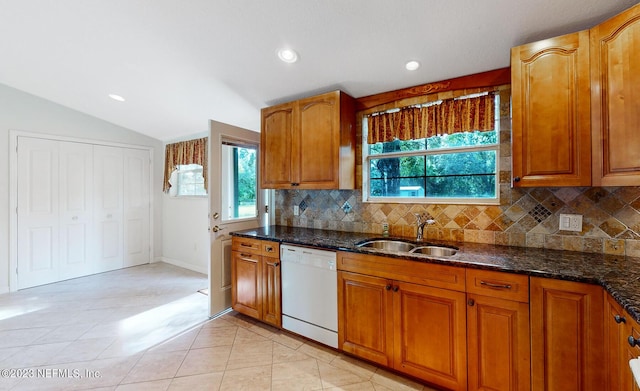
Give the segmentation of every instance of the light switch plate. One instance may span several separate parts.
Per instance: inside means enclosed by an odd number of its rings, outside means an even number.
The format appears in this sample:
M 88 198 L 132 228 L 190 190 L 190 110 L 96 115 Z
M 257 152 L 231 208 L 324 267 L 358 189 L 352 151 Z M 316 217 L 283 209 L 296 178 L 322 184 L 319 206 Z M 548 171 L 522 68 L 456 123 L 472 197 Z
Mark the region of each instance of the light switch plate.
M 574 214 L 560 214 L 559 225 L 559 230 L 565 231 L 569 231 L 582 232 L 582 220 L 583 216 Z

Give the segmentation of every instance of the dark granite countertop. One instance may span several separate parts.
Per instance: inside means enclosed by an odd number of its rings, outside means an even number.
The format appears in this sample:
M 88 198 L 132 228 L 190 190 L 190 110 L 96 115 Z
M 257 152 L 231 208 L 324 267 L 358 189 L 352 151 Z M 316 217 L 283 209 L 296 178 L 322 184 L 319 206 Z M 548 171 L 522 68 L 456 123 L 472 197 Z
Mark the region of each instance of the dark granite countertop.
M 234 232 L 230 235 L 344 251 L 381 255 L 413 261 L 443 264 L 462 267 L 491 270 L 596 284 L 602 286 L 640 323 L 640 258 L 590 253 L 469 243 L 460 243 L 425 240 L 419 245 L 436 244 L 460 249 L 454 256 L 440 257 L 428 255 L 400 253 L 361 247 L 356 244 L 373 239 L 383 239 L 383 237 L 370 234 L 281 226 L 267 226 L 259 228 Z M 404 238 L 396 238 L 400 240 L 411 241 Z

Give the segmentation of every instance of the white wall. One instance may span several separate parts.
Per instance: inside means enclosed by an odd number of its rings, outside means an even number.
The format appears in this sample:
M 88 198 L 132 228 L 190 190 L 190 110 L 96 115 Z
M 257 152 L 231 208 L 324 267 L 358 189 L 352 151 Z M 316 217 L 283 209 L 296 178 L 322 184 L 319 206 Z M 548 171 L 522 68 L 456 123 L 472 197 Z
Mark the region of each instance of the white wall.
M 155 191 L 152 195 L 154 199 L 154 240 L 153 257 L 160 257 L 162 253 L 162 203 L 163 199 L 162 186 L 164 150 L 161 141 L 68 108 L 52 102 L 0 84 L 0 293 L 8 291 L 9 287 L 9 223 L 10 219 L 9 200 L 9 130 L 17 130 L 47 134 L 138 145 L 153 147 L 153 178 Z
M 165 194 L 163 198 L 163 216 L 162 261 L 206 274 L 208 274 L 209 252 L 208 213 L 208 198 L 189 198 L 171 197 Z
M 163 193 L 163 218 L 162 259 L 165 262 L 206 274 L 208 273 L 210 239 L 208 231 L 208 219 L 209 201 L 207 197 L 172 197 Z M 164 145 L 177 142 L 201 138 L 210 136 L 207 131 L 166 141 Z

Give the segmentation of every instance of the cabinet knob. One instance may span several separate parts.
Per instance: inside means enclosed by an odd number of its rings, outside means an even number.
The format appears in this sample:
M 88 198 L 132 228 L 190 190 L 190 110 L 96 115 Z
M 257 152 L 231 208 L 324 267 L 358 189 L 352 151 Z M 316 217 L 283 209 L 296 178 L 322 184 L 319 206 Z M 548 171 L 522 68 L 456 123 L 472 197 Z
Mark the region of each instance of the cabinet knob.
M 392 289 L 392 286 L 389 284 L 385 286 L 385 289 L 388 291 Z
M 278 267 L 280 264 L 280 262 L 275 262 L 274 265 L 274 267 Z
M 617 313 L 614 317 L 615 322 L 619 324 L 622 323 L 626 323 L 626 321 L 625 317 L 621 316 L 618 314 Z
M 467 304 L 470 306 L 474 306 L 475 304 L 475 300 L 473 299 L 468 299 Z
M 635 347 L 639 345 L 640 345 L 640 340 L 634 338 L 633 335 L 630 335 L 627 340 L 629 344 L 631 347 Z
M 514 182 L 520 182 L 521 180 L 521 178 L 517 176 L 517 177 L 514 178 Z
M 399 288 L 399 286 L 394 286 L 393 289 L 394 292 L 398 292 Z

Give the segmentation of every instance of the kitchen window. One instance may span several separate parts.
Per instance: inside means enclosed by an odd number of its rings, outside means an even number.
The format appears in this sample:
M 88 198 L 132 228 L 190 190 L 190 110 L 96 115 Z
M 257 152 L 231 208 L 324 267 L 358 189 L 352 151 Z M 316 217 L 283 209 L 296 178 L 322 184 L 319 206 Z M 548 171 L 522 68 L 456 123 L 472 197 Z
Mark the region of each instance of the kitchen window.
M 490 110 L 493 123 L 481 130 L 459 131 L 459 126 L 453 131 L 441 128 L 434 131 L 423 132 L 417 131 L 411 127 L 435 128 L 429 121 L 444 121 L 434 106 L 442 103 L 442 101 L 435 102 L 410 108 L 421 118 L 408 120 L 403 116 L 396 115 L 392 118 L 376 118 L 389 122 L 383 126 L 382 134 L 370 135 L 369 122 L 372 116 L 364 116 L 363 121 L 363 198 L 365 202 L 472 204 L 499 204 L 499 110 L 494 109 L 499 106 L 499 95 L 486 93 L 457 99 L 472 99 L 482 96 L 494 106 Z M 397 113 L 405 108 L 388 111 L 381 114 Z M 428 109 L 429 113 L 426 119 L 422 117 Z M 375 131 L 380 132 L 379 123 Z

